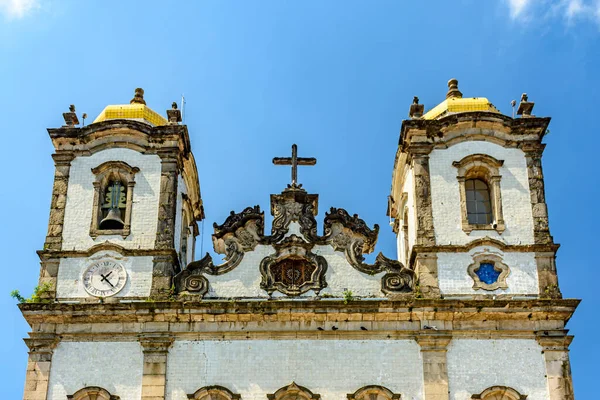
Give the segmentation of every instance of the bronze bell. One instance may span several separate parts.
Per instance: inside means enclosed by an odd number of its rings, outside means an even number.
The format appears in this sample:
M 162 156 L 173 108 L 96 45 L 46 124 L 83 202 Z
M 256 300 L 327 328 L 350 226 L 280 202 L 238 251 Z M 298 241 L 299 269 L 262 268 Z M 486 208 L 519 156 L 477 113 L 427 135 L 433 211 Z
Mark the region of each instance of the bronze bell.
M 114 229 L 123 229 L 124 225 L 124 221 L 121 218 L 121 213 L 117 207 L 111 207 L 106 217 L 102 219 L 99 225 L 99 229 L 105 229 L 109 230 Z

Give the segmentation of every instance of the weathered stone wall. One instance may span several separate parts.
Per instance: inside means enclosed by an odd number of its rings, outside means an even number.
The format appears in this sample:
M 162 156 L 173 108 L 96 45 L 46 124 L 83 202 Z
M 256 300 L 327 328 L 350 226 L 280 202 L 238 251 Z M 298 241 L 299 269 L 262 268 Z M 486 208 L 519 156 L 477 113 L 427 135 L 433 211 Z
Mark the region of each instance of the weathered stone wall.
M 345 399 L 347 394 L 367 385 L 380 385 L 402 395 L 402 399 L 422 399 L 423 371 L 419 347 L 414 340 L 261 340 L 246 341 L 242 340 L 208 341 L 175 341 L 169 352 L 167 371 L 167 400 L 186 400 L 188 395 L 204 386 L 221 385 L 240 395 L 243 400 L 265 400 L 268 394 L 288 385 L 293 381 L 316 394 L 320 394 L 323 400 L 336 400 Z
M 486 236 L 498 239 L 508 244 L 534 244 L 533 227 L 533 219 L 526 159 L 522 150 L 513 148 L 506 148 L 493 143 L 482 141 L 468 141 L 453 145 L 446 149 L 434 149 L 430 155 L 431 187 L 432 205 L 436 239 L 438 245 L 450 244 L 455 245 L 465 244 L 475 239 Z M 460 200 L 459 185 L 457 178 L 457 169 L 451 164 L 455 161 L 459 161 L 470 154 L 485 154 L 505 162 L 500 169 L 501 178 L 500 182 L 503 212 L 506 229 L 501 235 L 494 230 L 475 230 L 468 234 L 461 229 L 462 223 Z
M 508 294 L 523 294 L 538 295 L 539 291 L 537 265 L 534 252 L 503 252 L 490 246 L 478 246 L 466 253 L 449 253 L 441 252 L 437 254 L 438 275 L 441 293 L 445 295 Z M 508 289 L 498 289 L 491 291 L 473 289 L 473 280 L 467 272 L 468 266 L 473 263 L 473 255 L 482 254 L 499 255 L 505 264 L 511 269 L 506 281 L 508 285 Z
M 108 240 L 126 248 L 137 249 L 149 249 L 154 247 L 156 235 L 158 212 L 158 198 L 160 191 L 161 167 L 161 158 L 156 155 L 145 155 L 133 150 L 124 148 L 112 148 L 95 153 L 89 156 L 78 156 L 71 162 L 64 224 L 62 250 L 86 250 L 94 245 Z M 94 239 L 90 236 L 90 227 L 92 215 L 94 193 L 93 184 L 95 177 L 91 170 L 105 162 L 113 160 L 123 161 L 132 166 L 140 169 L 135 178 L 135 186 L 133 190 L 133 201 L 131 223 L 131 233 L 125 240 L 119 235 L 102 235 Z
M 80 389 L 90 386 L 99 386 L 119 396 L 121 400 L 140 400 L 142 390 L 142 368 L 143 362 L 142 349 L 139 342 L 91 342 L 60 342 L 54 351 L 51 368 L 48 395 L 47 400 L 63 400 Z
M 178 192 L 177 197 L 176 212 L 174 238 L 174 248 L 179 251 L 181 243 L 182 221 L 183 204 L 183 200 L 182 195 L 187 193 L 186 185 L 181 175 L 179 175 L 178 178 L 178 186 L 177 184 Z
M 542 349 L 534 339 L 491 339 L 487 340 L 467 339 L 454 339 L 449 343 L 447 354 L 450 400 L 470 400 L 473 394 L 478 394 L 488 387 L 499 385 L 510 387 L 527 396 L 527 400 L 548 400 L 549 396 L 547 387 L 546 370 Z
M 73 258 L 61 258 L 58 273 L 56 299 L 77 298 L 90 297 L 83 287 L 82 278 L 82 274 L 87 267 L 96 260 L 100 260 L 104 257 L 108 257 L 115 260 L 126 269 L 128 277 L 126 285 L 115 297 L 149 297 L 152 280 L 153 260 L 153 256 L 137 256 L 125 257 L 113 251 L 101 251 L 89 257 Z

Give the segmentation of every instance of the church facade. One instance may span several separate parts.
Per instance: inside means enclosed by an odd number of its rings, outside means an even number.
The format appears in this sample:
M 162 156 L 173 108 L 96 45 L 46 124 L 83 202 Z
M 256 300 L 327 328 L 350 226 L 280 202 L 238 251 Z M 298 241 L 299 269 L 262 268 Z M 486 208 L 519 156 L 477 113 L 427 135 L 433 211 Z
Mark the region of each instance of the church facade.
M 298 165 L 315 165 L 316 159 L 300 157 L 294 144 L 291 157 L 275 158 L 273 164 L 291 166 L 292 180 L 282 192 L 270 196 L 271 231 L 265 233 L 265 212 L 256 206 L 232 212 L 222 224 L 215 223 L 212 238 L 215 251 L 225 256 L 219 265 L 208 255 L 195 257 L 195 242 L 204 213 L 198 176 L 187 129 L 175 102 L 165 118 L 148 107 L 139 88 L 130 104 L 107 106 L 91 125 L 80 126 L 74 107 L 64 115 L 65 126 L 47 130 L 54 145 L 55 173 L 47 238 L 40 254 L 39 300 L 19 304 L 31 331 L 25 341 L 30 351 L 23 400 L 340 400 L 574 400 L 568 350 L 572 338 L 565 327 L 580 301 L 561 298 L 555 261 L 558 246 L 550 235 L 542 169 L 543 138 L 551 119 L 532 115 L 533 103 L 523 94 L 516 118 L 503 115 L 485 98 L 463 98 L 456 80 L 450 80 L 446 99 L 427 113 L 416 97 L 402 126 L 393 171 L 388 211 L 397 240 L 397 255 L 378 254 L 371 265 L 364 256 L 374 251 L 380 228 L 343 209 L 331 208 L 318 219 L 319 197 L 303 188 L 296 177 Z

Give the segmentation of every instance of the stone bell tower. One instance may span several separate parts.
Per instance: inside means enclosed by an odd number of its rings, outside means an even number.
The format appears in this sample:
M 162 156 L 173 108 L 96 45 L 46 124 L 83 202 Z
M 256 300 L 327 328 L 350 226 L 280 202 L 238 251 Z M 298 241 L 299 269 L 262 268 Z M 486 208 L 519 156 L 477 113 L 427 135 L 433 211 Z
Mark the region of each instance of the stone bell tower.
M 56 167 L 49 226 L 44 249 L 39 252 L 42 263 L 41 283 L 48 282 L 52 289 L 47 295 L 60 301 L 94 301 L 121 298 L 137 299 L 163 295 L 170 289 L 172 276 L 193 259 L 195 237 L 198 233 L 196 221 L 204 217 L 195 162 L 191 152 L 187 127 L 181 124 L 181 114 L 176 104 L 168 111 L 168 120 L 156 113 L 145 104 L 143 89 L 136 89 L 134 98 L 127 105 L 108 105 L 91 125 L 79 127 L 74 107 L 64 115 L 66 126 L 48 131 L 55 148 L 54 158 Z M 104 268 L 106 262 L 119 267 L 106 279 L 97 280 L 94 271 Z M 122 280 L 110 280 L 120 274 Z M 109 267 L 103 275 L 111 273 Z
M 399 260 L 415 272 L 418 277 L 420 294 L 425 298 L 472 300 L 522 300 L 533 311 L 541 298 L 551 311 L 561 309 L 564 305 L 558 283 L 555 257 L 559 246 L 550 235 L 541 160 L 546 144 L 542 143 L 551 118 L 533 116 L 533 104 L 524 93 L 515 118 L 503 115 L 484 97 L 465 98 L 459 89 L 457 79 L 448 81 L 446 99 L 426 113 L 416 96 L 409 112 L 410 119 L 403 121 L 394 168 L 389 213 L 394 220 L 393 229 L 397 235 Z M 568 345 L 572 339 L 563 328 L 568 319 L 549 326 L 541 322 L 532 325 L 523 321 L 520 329 L 529 330 L 544 351 L 550 399 L 572 399 L 572 386 L 568 358 Z M 482 321 L 478 328 L 490 329 Z

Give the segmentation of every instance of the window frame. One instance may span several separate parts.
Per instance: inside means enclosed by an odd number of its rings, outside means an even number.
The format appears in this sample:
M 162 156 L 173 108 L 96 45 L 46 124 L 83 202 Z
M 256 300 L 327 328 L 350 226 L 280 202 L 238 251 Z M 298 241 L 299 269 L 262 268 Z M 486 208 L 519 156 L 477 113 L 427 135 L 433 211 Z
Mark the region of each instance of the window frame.
M 510 273 L 510 268 L 505 264 L 500 256 L 493 254 L 486 253 L 473 256 L 473 263 L 468 266 L 467 271 L 469 275 L 474 281 L 473 288 L 475 290 L 482 289 L 488 291 L 493 291 L 499 289 L 508 289 L 508 285 L 506 281 L 507 278 Z M 500 272 L 498 279 L 493 284 L 488 284 L 482 281 L 476 271 L 482 263 L 488 263 L 493 264 L 495 270 Z
M 474 230 L 494 230 L 501 234 L 505 231 L 505 224 L 502 209 L 501 187 L 500 186 L 501 177 L 499 169 L 504 164 L 504 160 L 498 160 L 486 154 L 475 154 L 464 157 L 461 161 L 455 161 L 451 164 L 458 170 L 457 178 L 459 185 L 460 201 L 462 224 L 462 228 L 465 233 L 469 234 Z M 492 216 L 492 222 L 489 224 L 471 224 L 468 219 L 466 187 L 466 181 L 472 179 L 477 179 L 481 180 L 487 184 L 490 197 L 490 201 Z
M 68 400 L 89 400 L 91 395 L 95 395 L 94 399 L 101 400 L 120 400 L 120 397 L 115 395 L 110 394 L 107 390 L 100 387 L 94 386 L 89 386 L 79 390 L 73 394 L 66 396 Z
M 401 394 L 395 393 L 385 387 L 378 385 L 370 385 L 362 387 L 355 392 L 351 394 L 347 394 L 347 400 L 369 400 L 372 398 L 371 395 L 376 395 L 375 398 L 382 397 L 388 400 L 401 400 L 402 397 Z
M 128 164 L 122 161 L 109 161 L 91 169 L 95 177 L 93 184 L 94 191 L 92 217 L 90 228 L 90 236 L 94 239 L 102 235 L 120 235 L 124 238 L 128 237 L 131 232 L 131 220 L 133 191 L 135 184 L 135 174 L 141 170 L 136 167 L 132 167 Z M 100 229 L 99 226 L 102 219 L 102 210 L 103 194 L 110 182 L 120 180 L 126 187 L 126 204 L 124 218 L 124 225 L 122 229 Z
M 192 394 L 187 394 L 187 398 L 191 400 L 212 400 L 217 396 L 223 399 L 228 400 L 240 400 L 241 397 L 240 394 L 236 394 L 226 388 L 222 386 L 216 385 L 206 386 L 199 389 Z
M 488 388 L 487 388 L 478 394 L 473 394 L 471 397 L 472 400 L 526 400 L 528 396 L 520 394 L 517 390 L 506 386 L 493 386 Z M 498 394 L 502 396 L 502 398 L 497 398 Z

